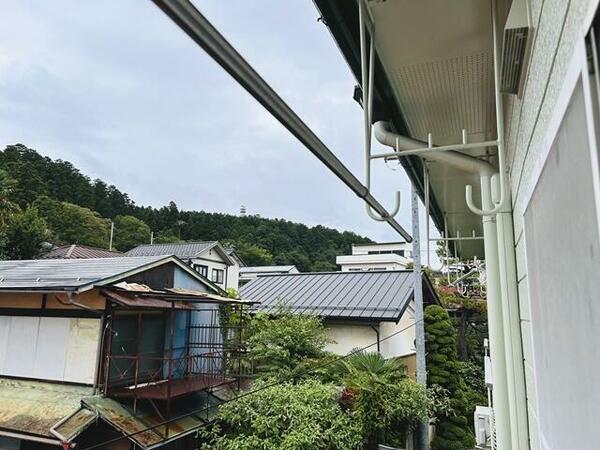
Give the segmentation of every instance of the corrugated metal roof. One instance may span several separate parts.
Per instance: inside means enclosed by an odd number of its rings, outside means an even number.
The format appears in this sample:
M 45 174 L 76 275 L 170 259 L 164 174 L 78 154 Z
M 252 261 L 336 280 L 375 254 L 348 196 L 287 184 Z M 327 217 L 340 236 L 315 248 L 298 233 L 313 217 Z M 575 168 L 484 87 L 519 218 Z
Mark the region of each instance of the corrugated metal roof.
M 162 256 L 155 256 L 151 257 L 125 257 L 82 259 L 53 259 L 0 261 L 0 290 L 8 289 L 78 288 L 93 283 L 97 283 L 162 260 L 168 261 L 168 257 Z
M 65 418 L 55 425 L 51 430 L 53 434 L 60 438 L 61 442 L 70 442 L 74 439 L 97 420 L 97 416 L 93 411 L 83 408 L 81 408 L 71 415 Z
M 171 308 L 171 302 L 178 302 L 177 307 L 181 309 L 188 309 L 189 304 L 194 303 L 249 304 L 256 303 L 249 300 L 228 297 L 198 290 L 186 288 L 165 288 L 161 290 L 151 288 L 146 285 L 134 283 L 121 282 L 112 285 L 112 289 L 103 289 L 103 294 L 114 299 L 118 303 L 129 306 L 136 306 L 136 302 L 140 306 L 151 306 L 151 302 L 155 302 L 154 307 L 160 308 L 164 307 Z
M 373 271 L 369 272 L 348 272 L 312 273 L 260 276 L 242 287 L 239 294 L 245 298 L 251 298 L 260 303 L 254 309 L 267 312 L 272 311 L 281 303 L 285 303 L 295 312 L 312 314 L 325 318 L 334 318 L 354 320 L 398 320 L 412 297 L 414 280 L 412 271 Z M 431 301 L 435 295 L 429 288 L 430 284 L 424 278 L 424 299 Z
M 50 432 L 51 427 L 64 418 L 72 414 L 79 408 L 82 397 L 92 395 L 93 388 L 55 383 L 0 378 L 0 428 L 16 432 L 56 439 Z
M 40 259 L 78 259 L 99 258 L 103 258 L 124 256 L 124 253 L 98 248 L 74 244 L 72 245 L 68 245 L 57 247 L 40 257 Z
M 143 404 L 139 404 L 136 414 L 128 407 L 114 400 L 98 396 L 82 399 L 83 406 L 93 411 L 109 424 L 127 436 L 140 447 L 147 450 L 164 445 L 192 433 L 205 424 L 216 413 L 216 408 L 211 408 L 201 415 L 193 413 L 209 405 L 207 395 L 196 393 L 171 405 L 171 417 L 178 418 L 169 424 L 169 434 L 167 438 L 166 425 L 161 425 L 165 420 L 156 413 L 154 409 L 150 408 Z
M 146 256 L 169 255 L 174 255 L 182 259 L 189 259 L 198 256 L 219 243 L 216 241 L 199 241 L 197 242 L 169 243 L 161 244 L 148 244 L 140 245 L 126 252 L 126 256 Z

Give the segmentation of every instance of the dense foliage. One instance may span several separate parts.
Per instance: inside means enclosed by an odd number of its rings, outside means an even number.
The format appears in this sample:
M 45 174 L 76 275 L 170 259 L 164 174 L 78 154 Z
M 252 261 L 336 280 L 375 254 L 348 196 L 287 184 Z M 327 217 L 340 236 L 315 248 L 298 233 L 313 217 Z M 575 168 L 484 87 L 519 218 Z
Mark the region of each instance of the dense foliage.
M 446 310 L 436 305 L 430 305 L 425 310 L 425 324 L 428 374 L 428 385 L 438 385 L 449 392 L 451 412 L 444 414 L 438 414 L 436 432 L 432 445 L 432 450 L 459 450 L 470 449 L 474 447 L 474 438 L 469 426 L 471 422 L 472 413 L 469 402 L 468 389 L 460 373 L 461 367 L 456 348 L 456 332 L 453 324 Z
M 45 220 L 52 233 L 52 242 L 68 244 L 67 243 L 86 245 L 103 248 L 108 248 L 110 232 L 110 221 L 91 210 L 71 203 L 54 200 L 48 197 L 40 197 L 32 203 L 38 210 L 40 214 Z
M 341 384 L 345 386 L 342 396 L 343 403 L 354 412 L 356 419 L 360 422 L 366 448 L 375 450 L 380 443 L 405 448 L 407 433 L 412 430 L 421 422 L 427 422 L 432 414 L 445 409 L 437 390 L 428 390 L 423 386 L 406 377 L 406 368 L 397 358 L 385 359 L 377 352 L 358 352 L 341 361 L 342 375 Z
M 447 409 L 444 393 L 437 389 L 427 389 L 406 377 L 406 368 L 397 358 L 386 359 L 376 352 L 368 353 L 357 350 L 344 357 L 326 353 L 325 348 L 329 340 L 324 326 L 319 319 L 313 316 L 293 314 L 283 304 L 269 315 L 261 314 L 252 317 L 247 343 L 249 352 L 255 362 L 257 381 L 250 389 L 259 392 L 242 394 L 241 402 L 236 401 L 224 406 L 217 415 L 216 426 L 202 436 L 206 441 L 204 448 L 229 449 L 265 449 L 278 448 L 322 450 L 341 449 L 376 449 L 378 444 L 383 442 L 404 447 L 408 433 L 421 421 L 427 421 L 432 414 Z M 265 385 L 272 386 L 265 390 L 261 390 Z
M 283 383 L 261 390 L 261 382 L 254 385 L 257 392 L 220 407 L 216 426 L 201 435 L 206 443 L 200 448 L 216 450 L 308 450 L 358 450 L 362 448 L 362 439 L 360 425 L 349 412 L 344 412 L 337 403 L 339 388 L 313 380 L 308 380 L 297 384 Z
M 281 264 L 294 264 L 302 271 L 321 270 L 336 270 L 335 255 L 349 253 L 352 244 L 371 242 L 367 239 L 350 232 L 341 232 L 321 226 L 311 227 L 281 219 L 268 219 L 257 216 L 239 216 L 199 211 L 180 211 L 174 202 L 160 208 L 138 206 L 125 193 L 99 179 L 93 180 L 83 174 L 69 162 L 49 159 L 22 145 L 9 145 L 0 154 L 0 167 L 8 176 L 7 180 L 0 179 L 0 186 L 9 184 L 10 196 L 0 198 L 24 209 L 35 202 L 54 235 L 56 243 L 76 243 L 108 247 L 107 219 L 115 220 L 119 216 L 130 216 L 140 220 L 155 233 L 155 242 L 171 242 L 179 240 L 216 240 L 235 245 L 239 255 L 250 265 Z M 136 244 L 148 242 L 149 238 L 146 228 L 130 219 L 126 224 L 134 229 L 132 234 L 123 238 L 116 247 L 125 250 Z M 56 212 L 64 209 L 71 217 L 86 220 L 86 225 L 83 230 L 63 230 L 66 221 L 61 221 Z M 97 228 L 93 234 L 88 225 L 93 223 Z M 120 229 L 115 226 L 116 238 Z
M 467 384 L 477 395 L 479 404 L 487 404 L 485 397 L 486 391 L 484 383 L 484 358 L 485 350 L 483 346 L 484 339 L 488 337 L 487 310 L 487 300 L 479 298 L 465 298 L 461 296 L 456 288 L 447 284 L 446 277 L 434 274 L 433 278 L 436 284 L 436 291 L 443 307 L 449 312 L 457 331 L 457 344 L 458 356 L 461 362 L 461 373 Z
M 325 346 L 332 341 L 328 338 L 325 328 L 319 318 L 314 316 L 292 313 L 282 305 L 275 310 L 273 314 L 258 313 L 252 317 L 247 343 L 253 364 L 258 374 L 265 377 L 296 378 L 302 377 L 304 373 L 320 359 L 326 357 Z
M 3 252 L 5 257 L 9 259 L 30 259 L 34 257 L 38 254 L 41 243 L 47 240 L 50 235 L 46 223 L 39 215 L 37 210 L 33 207 L 29 207 L 23 211 L 18 211 L 10 215 L 6 223 L 6 227 L 3 236 Z

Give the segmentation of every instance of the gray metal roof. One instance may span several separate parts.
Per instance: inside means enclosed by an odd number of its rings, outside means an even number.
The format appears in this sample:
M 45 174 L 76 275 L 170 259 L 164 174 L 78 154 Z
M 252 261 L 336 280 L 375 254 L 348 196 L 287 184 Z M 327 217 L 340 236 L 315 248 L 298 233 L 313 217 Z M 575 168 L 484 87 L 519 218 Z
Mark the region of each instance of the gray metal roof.
M 40 257 L 40 259 L 79 259 L 100 258 L 115 257 L 124 256 L 121 252 L 81 245 L 77 244 L 69 245 L 56 247 Z
M 167 262 L 171 258 L 163 256 L 143 257 L 124 257 L 81 259 L 53 259 L 0 261 L 0 290 L 37 289 L 53 288 L 70 289 L 79 288 L 90 284 L 94 284 L 133 271 L 163 260 Z
M 270 313 L 281 303 L 288 305 L 294 312 L 311 314 L 330 319 L 361 320 L 384 320 L 395 321 L 399 319 L 412 298 L 414 279 L 412 271 L 373 271 L 369 272 L 350 272 L 308 273 L 260 276 L 242 287 L 239 294 L 244 298 L 249 298 L 260 303 L 254 309 Z M 435 295 L 428 280 L 424 277 L 424 299 L 430 302 L 435 300 Z
M 181 259 L 186 260 L 192 259 L 200 256 L 207 251 L 214 248 L 219 252 L 224 260 L 229 264 L 233 264 L 232 259 L 223 248 L 218 241 L 198 241 L 194 242 L 169 243 L 163 244 L 148 244 L 140 245 L 126 252 L 126 256 L 145 256 L 174 255 Z

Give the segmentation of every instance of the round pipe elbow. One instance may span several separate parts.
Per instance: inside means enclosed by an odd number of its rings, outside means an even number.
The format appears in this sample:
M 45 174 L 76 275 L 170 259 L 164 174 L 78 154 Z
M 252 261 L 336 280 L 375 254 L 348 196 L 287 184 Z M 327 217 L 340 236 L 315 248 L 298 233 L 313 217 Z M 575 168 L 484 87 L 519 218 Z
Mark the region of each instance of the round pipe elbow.
M 426 153 L 427 159 L 443 163 L 464 171 L 477 174 L 481 176 L 491 176 L 496 173 L 496 169 L 488 162 L 472 156 L 456 151 L 435 152 L 435 146 L 431 152 Z M 426 143 L 404 136 L 392 132 L 390 124 L 385 121 L 379 121 L 374 124 L 374 134 L 377 141 L 384 145 L 394 148 L 401 153 L 402 151 L 427 146 Z

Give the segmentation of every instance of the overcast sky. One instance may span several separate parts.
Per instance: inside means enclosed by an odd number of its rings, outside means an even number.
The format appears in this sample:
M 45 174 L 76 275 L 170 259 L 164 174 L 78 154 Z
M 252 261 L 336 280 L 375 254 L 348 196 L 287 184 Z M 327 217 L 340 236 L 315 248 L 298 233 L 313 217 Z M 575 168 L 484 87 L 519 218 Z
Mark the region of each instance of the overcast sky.
M 368 219 L 361 201 L 351 192 L 156 7 L 148 0 L 118 0 L 95 2 L 76 0 L 0 0 L 0 145 L 22 143 L 50 157 L 70 161 L 92 178 L 101 178 L 129 194 L 137 204 L 159 207 L 173 199 L 180 208 L 237 214 L 241 205 L 247 205 L 248 213 L 350 230 L 377 240 L 398 240 L 399 236 L 387 225 Z M 363 180 L 362 111 L 352 98 L 354 79 L 311 0 L 197 0 L 193 2 L 345 164 Z M 410 231 L 410 186 L 403 170 L 392 171 L 377 161 L 373 177 L 373 192 L 382 203 L 391 209 L 396 189 L 402 190 L 404 200 L 399 220 Z

